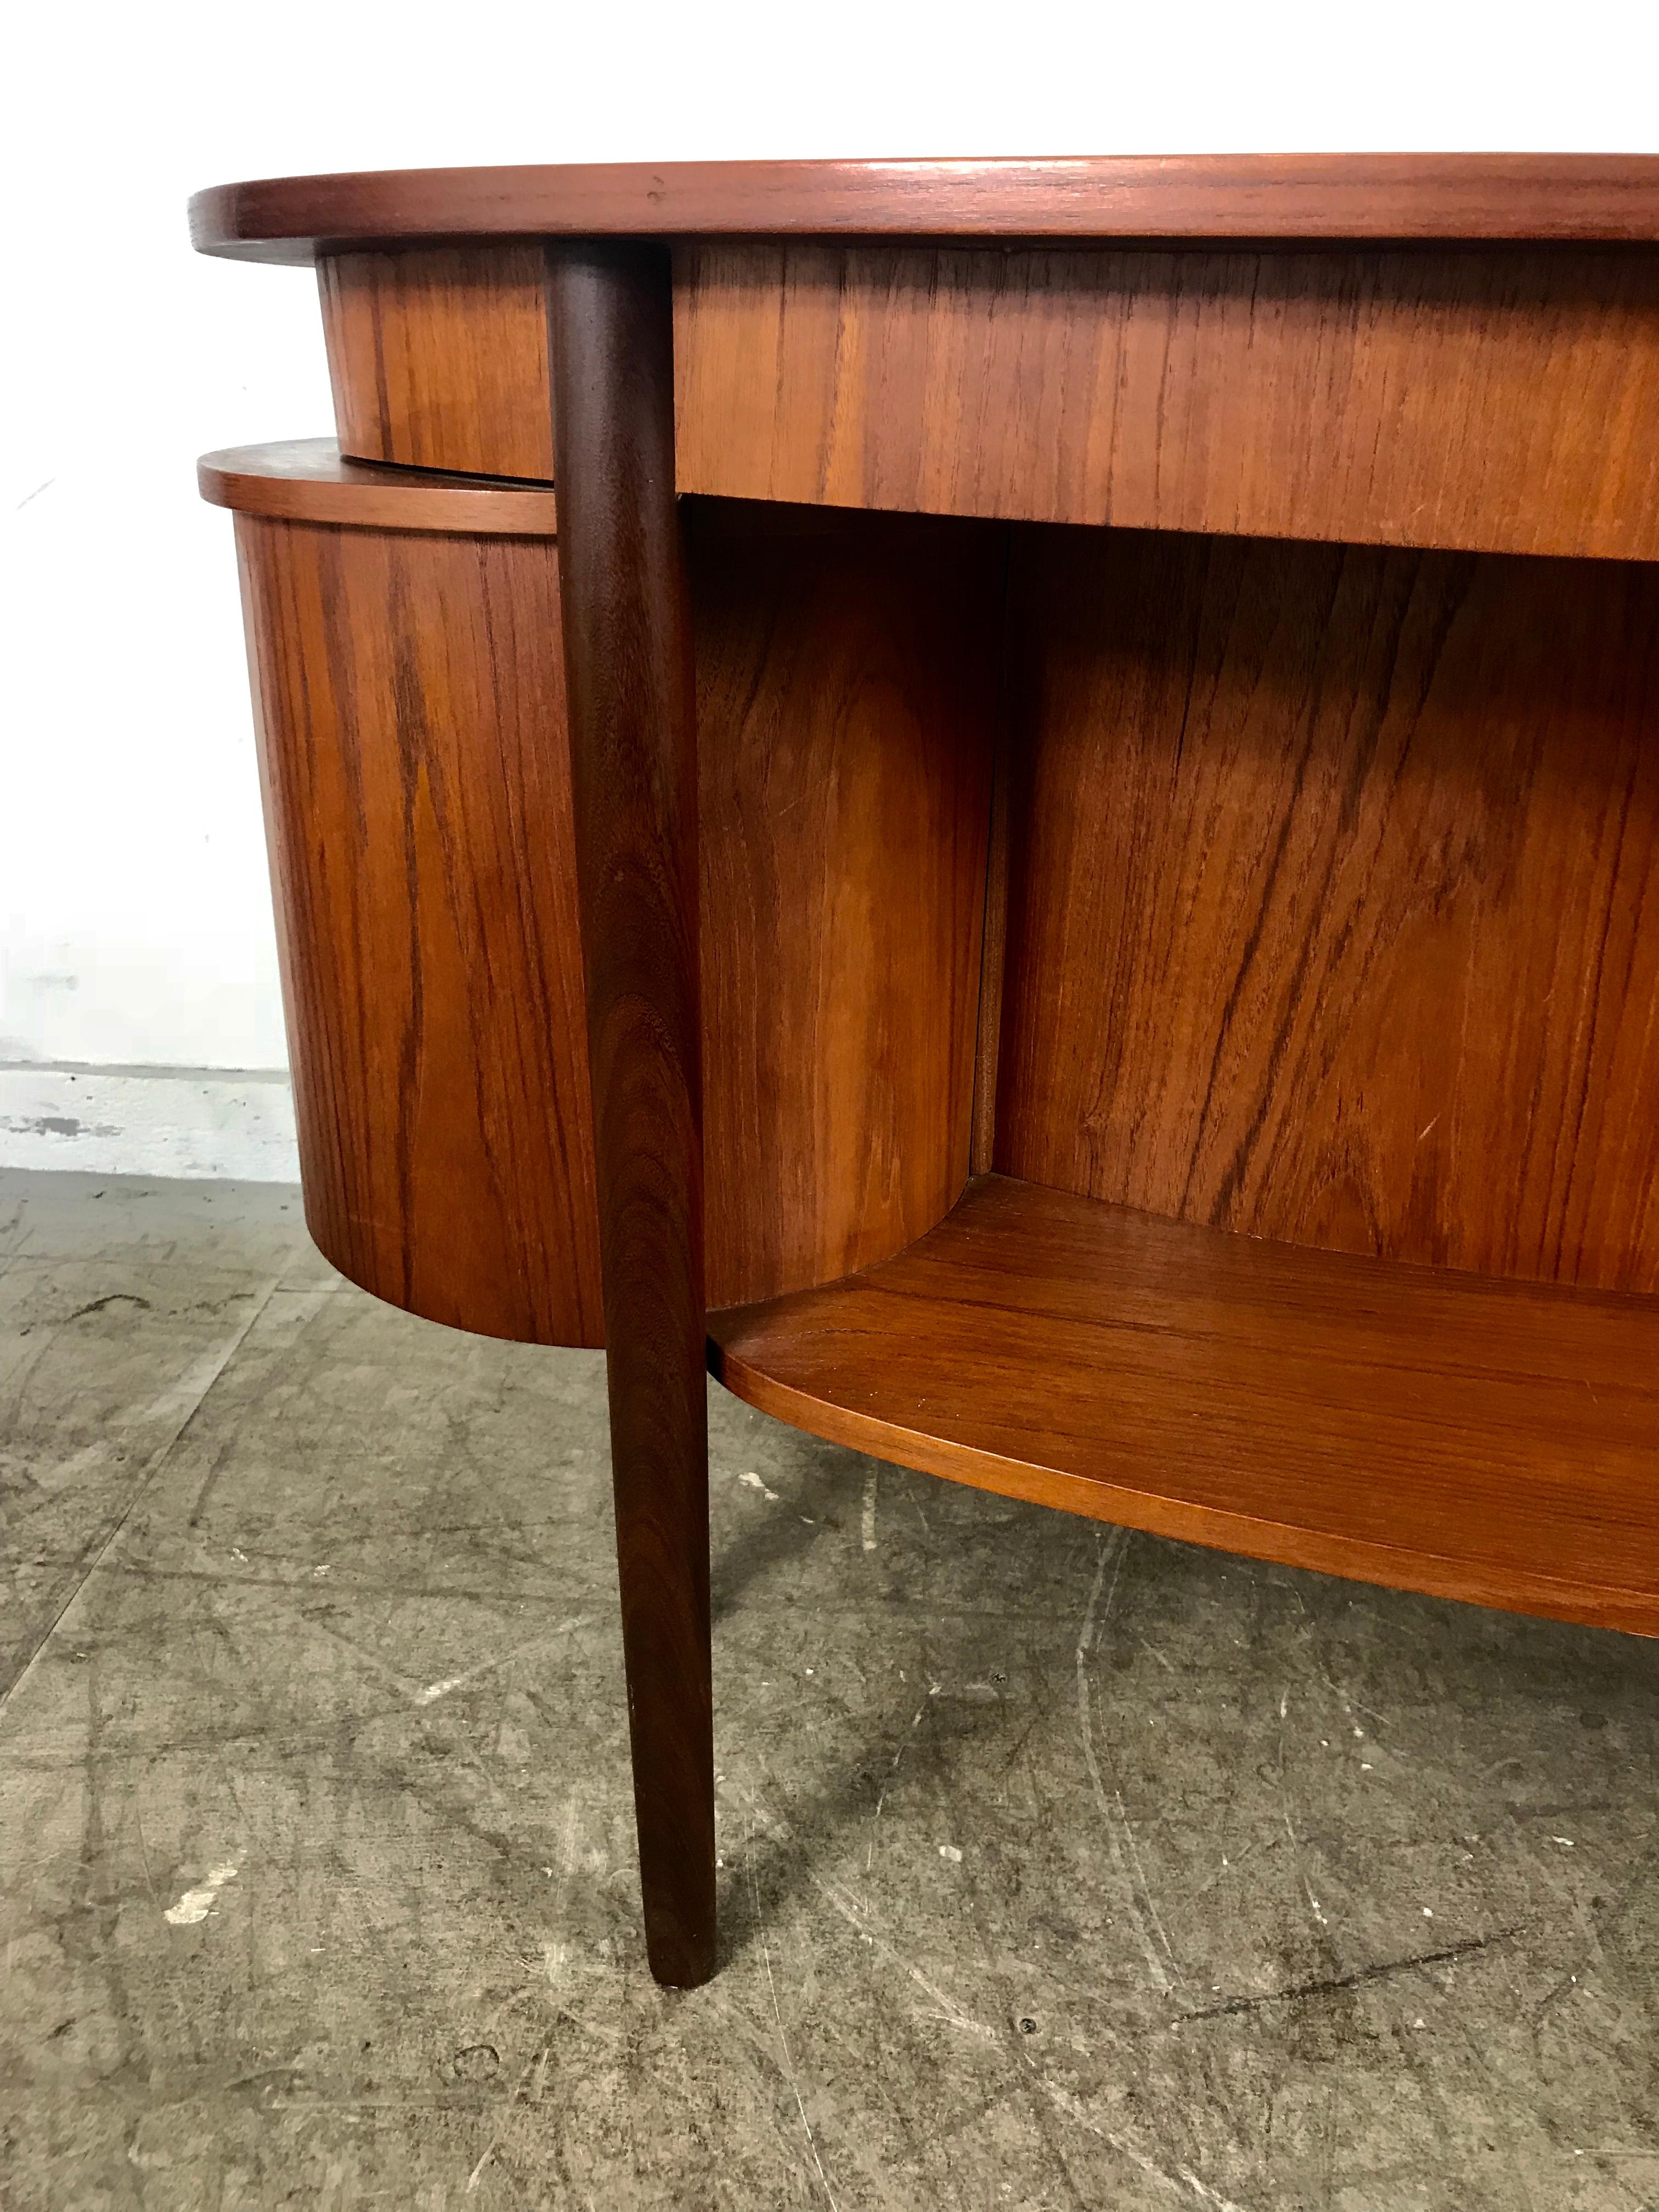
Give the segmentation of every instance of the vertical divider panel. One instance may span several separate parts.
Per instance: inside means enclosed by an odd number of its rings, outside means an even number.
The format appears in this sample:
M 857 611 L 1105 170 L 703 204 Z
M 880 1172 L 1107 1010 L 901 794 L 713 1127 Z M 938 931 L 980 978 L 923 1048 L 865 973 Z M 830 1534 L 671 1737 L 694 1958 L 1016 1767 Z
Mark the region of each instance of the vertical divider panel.
M 935 1224 L 960 1194 L 969 1168 L 1003 579 L 1003 532 L 995 526 L 695 500 L 687 532 L 697 653 L 709 1304 L 731 1305 L 830 1280 L 895 1252 Z

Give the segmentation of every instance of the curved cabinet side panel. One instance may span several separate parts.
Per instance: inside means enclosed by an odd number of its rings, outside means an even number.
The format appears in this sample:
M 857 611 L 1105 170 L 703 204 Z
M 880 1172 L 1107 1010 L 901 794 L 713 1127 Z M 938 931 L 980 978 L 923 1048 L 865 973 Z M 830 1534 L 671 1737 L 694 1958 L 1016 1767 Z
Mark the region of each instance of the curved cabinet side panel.
M 343 453 L 361 459 L 434 470 L 546 481 L 554 475 L 545 252 L 533 242 L 507 241 L 319 253 L 317 275 L 339 442 Z
M 554 541 L 351 529 L 238 514 L 236 524 L 308 1224 L 326 1257 L 369 1291 L 426 1317 L 488 1335 L 592 1346 L 602 1341 L 596 1204 Z
M 708 1291 L 711 1309 L 823 1284 L 895 1253 L 937 1224 L 959 1196 L 968 1173 L 994 730 L 997 712 L 1006 539 L 998 526 L 693 501 L 686 515 L 698 689 Z

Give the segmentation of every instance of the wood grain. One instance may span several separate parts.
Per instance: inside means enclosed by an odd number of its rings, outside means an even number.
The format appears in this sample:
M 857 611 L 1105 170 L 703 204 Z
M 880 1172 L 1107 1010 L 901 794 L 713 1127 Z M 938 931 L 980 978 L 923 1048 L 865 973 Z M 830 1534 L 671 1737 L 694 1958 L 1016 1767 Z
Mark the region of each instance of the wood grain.
M 1011 592 L 1011 690 L 1023 716 L 1014 732 L 1010 916 L 996 1164 L 1007 1173 L 1245 1234 L 1513 1277 L 1633 1291 L 1659 1284 L 1659 568 L 1036 529 L 1016 533 Z
M 1090 238 L 1659 240 L 1659 160 L 1650 155 L 1455 154 L 1281 155 L 713 162 L 475 167 L 323 175 L 228 184 L 196 193 L 191 204 L 191 237 L 198 250 L 237 258 L 299 262 L 354 241 L 626 234 L 657 237 L 830 234 Z
M 1015 705 L 1009 694 L 1008 602 L 1012 532 L 1006 536 L 1003 585 L 997 623 L 1000 648 L 998 714 L 994 738 L 988 842 L 979 999 L 976 1017 L 974 1087 L 969 1167 L 975 1176 L 988 1172 L 994 1165 L 1001 1042 L 1009 895 L 1011 750 Z
M 384 529 L 429 530 L 477 536 L 513 535 L 553 537 L 556 532 L 556 503 L 551 489 L 507 485 L 485 477 L 444 478 L 342 459 L 337 440 L 313 438 L 212 452 L 198 463 L 198 488 L 204 501 L 236 511 L 276 518 Z
M 905 1254 L 834 1287 L 711 1316 L 713 1370 L 741 1397 L 822 1437 L 924 1470 L 1158 1534 L 1388 1585 L 1651 1634 L 1659 1632 L 1659 1305 L 1644 1300 L 1518 1285 L 1255 1243 L 997 1177 L 975 1182 L 949 1219 Z
M 558 248 L 550 258 L 566 668 L 599 1212 L 613 1483 L 645 1931 L 652 1973 L 669 1986 L 695 1986 L 714 1972 L 715 1923 L 704 1307 L 696 730 L 692 649 L 673 477 L 672 300 L 667 253 L 648 246 L 584 244 Z
M 826 1281 L 901 1249 L 950 1209 L 967 1177 L 989 788 L 1005 574 L 1004 532 L 912 518 L 847 515 L 688 501 L 698 677 L 709 1297 L 726 1304 Z
M 947 1212 L 965 1181 L 990 744 L 1006 569 L 1003 532 L 906 518 L 830 514 L 694 502 L 695 641 L 698 696 L 705 1056 L 710 1069 L 703 1143 L 712 1225 L 708 1265 L 714 1297 L 732 1304 L 826 1281 L 901 1249 Z M 210 455 L 200 465 L 207 495 L 247 514 L 321 516 L 402 530 L 552 530 L 554 495 L 341 462 L 331 441 Z M 519 799 L 522 749 L 502 751 L 487 720 L 447 730 L 451 772 L 488 755 L 499 801 L 476 860 L 496 896 L 574 866 L 568 831 L 548 845 Z M 342 748 L 380 745 L 399 710 L 390 660 L 377 678 L 341 659 L 332 631 L 306 621 L 283 633 L 290 688 L 312 713 L 335 715 Z M 502 642 L 450 601 L 453 576 L 434 568 L 429 587 L 397 611 L 404 632 L 447 630 L 452 659 Z M 547 771 L 568 784 L 557 637 L 536 641 Z M 488 1161 L 456 1146 L 448 1161 L 456 1200 L 483 1219 L 499 1208 Z M 567 1083 L 545 1108 L 535 1103 L 591 1157 L 591 1117 L 584 1089 Z M 574 910 L 566 883 L 557 942 L 514 945 L 514 963 L 578 962 Z M 446 869 L 459 895 L 472 866 L 469 816 L 450 811 Z M 533 1270 L 542 1216 L 529 1208 L 493 1232 Z M 362 1134 L 368 1149 L 397 1154 L 401 1124 L 389 1101 Z M 465 1057 L 431 1067 L 432 1096 L 471 1082 Z M 471 1295 L 459 1282 L 444 1317 L 470 1326 Z M 384 609 L 353 597 L 345 617 L 386 626 Z M 477 1325 L 501 1334 L 501 1303 L 492 1289 Z M 292 823 L 301 838 L 327 836 L 326 819 Z M 449 691 L 428 702 L 439 716 L 459 711 Z M 398 1300 L 393 1279 L 377 1269 L 373 1286 Z
M 598 1344 L 601 1310 L 568 773 L 562 730 L 558 568 L 551 540 L 351 530 L 240 514 L 237 527 L 307 1221 L 320 1249 L 354 1281 L 410 1311 L 484 1334 L 544 1343 Z
M 533 242 L 511 242 L 319 254 L 317 270 L 339 444 L 352 457 L 427 468 L 532 479 L 552 477 L 553 455 L 544 254 Z
M 686 491 L 944 514 L 1482 550 L 1640 558 L 1659 557 L 1659 256 L 1587 252 L 1028 252 L 777 242 L 690 245 L 682 252 L 678 289 L 679 483 Z

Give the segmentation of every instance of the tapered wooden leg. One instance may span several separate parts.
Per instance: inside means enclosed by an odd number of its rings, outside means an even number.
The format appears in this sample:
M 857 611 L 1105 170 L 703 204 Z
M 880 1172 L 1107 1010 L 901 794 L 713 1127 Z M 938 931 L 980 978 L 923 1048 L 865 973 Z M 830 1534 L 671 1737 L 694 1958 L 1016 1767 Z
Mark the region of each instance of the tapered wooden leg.
M 550 246 L 556 478 L 577 854 L 593 1096 L 612 1452 L 626 1669 L 647 1942 L 653 1975 L 673 1987 L 702 1983 L 714 1966 L 714 1868 L 702 1223 L 696 744 L 691 658 L 674 485 L 670 269 L 666 250 L 648 245 L 574 242 Z

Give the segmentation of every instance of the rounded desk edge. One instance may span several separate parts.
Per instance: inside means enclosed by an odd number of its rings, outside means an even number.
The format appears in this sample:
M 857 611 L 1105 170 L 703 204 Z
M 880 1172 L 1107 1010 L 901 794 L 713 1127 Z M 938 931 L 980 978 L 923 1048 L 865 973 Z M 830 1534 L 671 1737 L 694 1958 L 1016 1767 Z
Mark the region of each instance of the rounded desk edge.
M 777 235 L 1261 243 L 1385 240 L 1639 242 L 1659 241 L 1659 155 L 1468 154 L 1326 154 L 597 164 L 388 171 L 247 180 L 198 191 L 190 204 L 193 243 L 204 253 L 296 263 L 349 246 L 479 238 L 628 235 L 662 238 Z
M 557 505 L 553 489 L 357 461 L 342 456 L 333 439 L 309 439 L 221 450 L 201 456 L 198 465 L 198 488 L 204 501 L 241 513 L 276 519 L 363 528 L 501 536 L 555 537 Z

